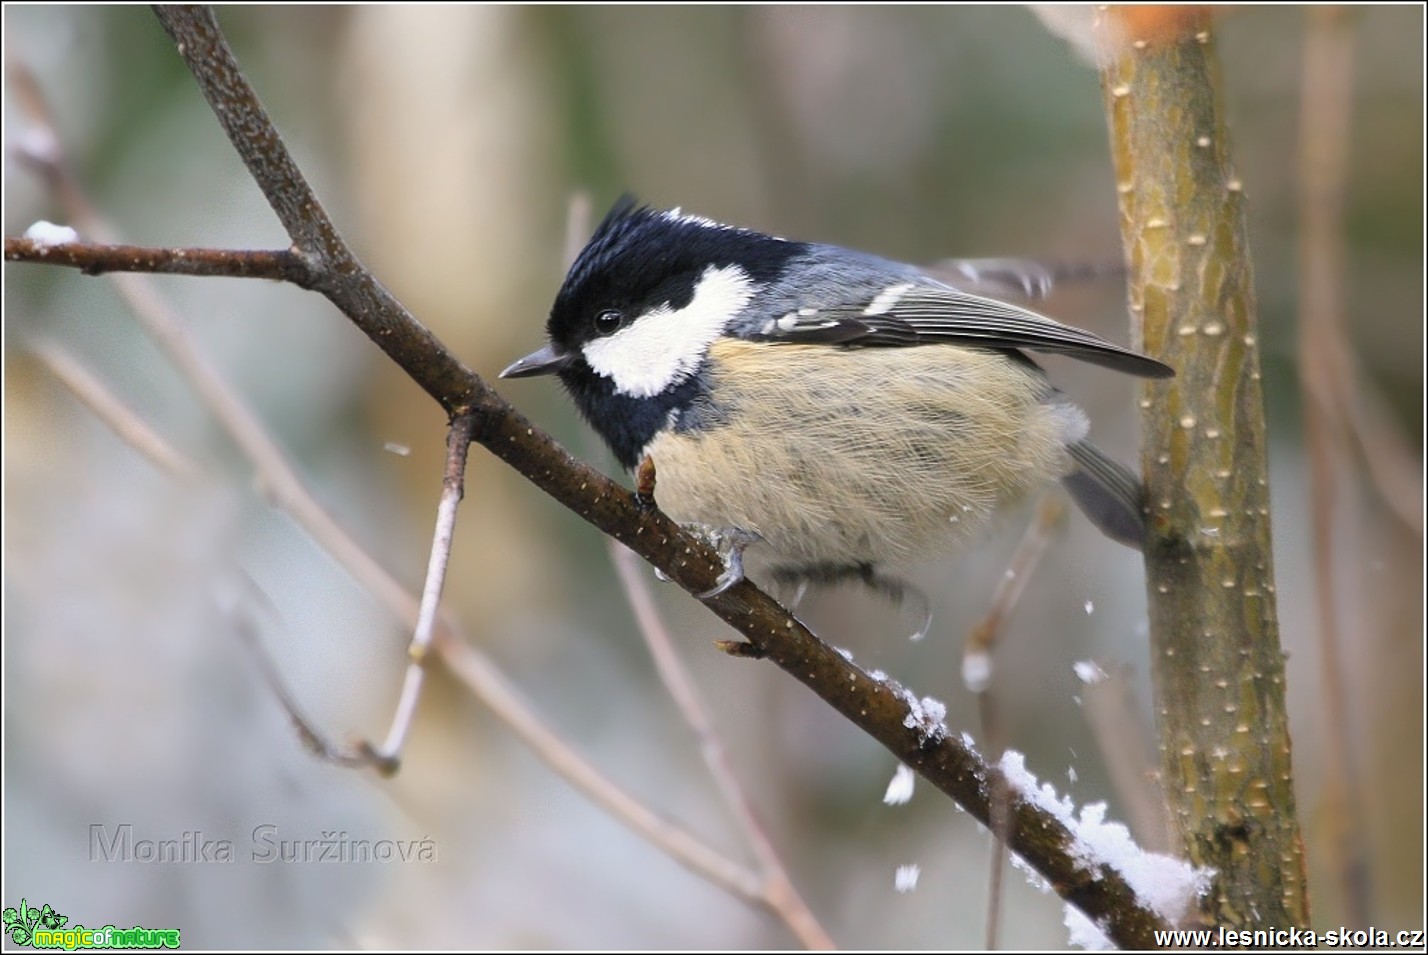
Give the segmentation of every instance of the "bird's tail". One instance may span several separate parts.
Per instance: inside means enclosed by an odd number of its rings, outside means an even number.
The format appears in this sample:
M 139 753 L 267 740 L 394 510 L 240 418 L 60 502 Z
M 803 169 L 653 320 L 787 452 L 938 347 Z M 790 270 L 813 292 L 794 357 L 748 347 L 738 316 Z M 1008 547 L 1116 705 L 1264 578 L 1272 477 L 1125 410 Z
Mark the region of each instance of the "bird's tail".
M 1109 538 L 1138 550 L 1142 550 L 1145 534 L 1144 503 L 1144 489 L 1138 478 L 1129 470 L 1087 442 L 1080 441 L 1067 446 L 1076 468 L 1063 478 L 1062 482 L 1086 516 Z

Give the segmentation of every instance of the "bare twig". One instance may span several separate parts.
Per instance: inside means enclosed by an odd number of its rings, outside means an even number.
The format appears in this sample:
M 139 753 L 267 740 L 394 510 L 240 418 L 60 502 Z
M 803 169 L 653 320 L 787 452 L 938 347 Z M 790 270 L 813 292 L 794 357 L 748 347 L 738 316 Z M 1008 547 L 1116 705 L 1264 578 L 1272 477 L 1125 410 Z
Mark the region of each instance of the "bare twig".
M 376 757 L 381 768 L 390 773 L 396 771 L 401 750 L 414 717 L 423 681 L 428 651 L 430 646 L 453 541 L 458 505 L 464 495 L 466 464 L 474 423 L 470 415 L 460 415 L 452 421 L 448 435 L 448 452 L 431 551 L 414 633 L 408 652 L 409 660 L 400 697 L 387 738 Z
M 1049 544 L 1054 527 L 1064 514 L 1064 501 L 1056 494 L 1043 494 L 1037 508 L 1036 517 L 1027 528 L 1006 571 L 995 590 L 989 611 L 968 633 L 964 646 L 962 670 L 964 682 L 977 696 L 979 715 L 983 730 L 983 745 L 992 764 L 999 760 L 1006 743 L 996 698 L 992 691 L 993 653 L 1016 605 Z M 1000 906 L 1004 878 L 1010 789 L 998 773 L 993 775 L 990 827 L 995 836 L 990 862 L 985 944 L 988 950 L 999 948 Z
M 123 440 L 166 473 L 182 481 L 194 480 L 200 476 L 201 470 L 192 460 L 182 454 L 107 387 L 96 375 L 67 351 L 51 343 L 32 345 L 32 351 L 59 381 L 67 387 L 82 403 Z
M 71 392 L 122 440 L 176 480 L 187 482 L 206 479 L 204 469 L 175 449 L 143 419 L 116 396 L 93 372 L 64 350 L 51 343 L 33 347 L 34 353 Z M 315 756 L 339 765 L 360 766 L 372 762 L 369 756 L 354 748 L 338 746 L 330 741 L 304 712 L 285 682 L 277 665 L 263 645 L 253 621 L 249 616 L 229 613 L 233 623 L 232 629 L 253 658 L 262 678 L 291 721 L 302 742 Z M 252 599 L 267 601 L 258 585 L 238 567 L 231 568 L 232 584 Z
M 27 238 L 5 237 L 4 260 L 40 262 L 77 268 L 89 276 L 112 272 L 141 272 L 214 277 L 261 278 L 289 282 L 304 288 L 311 288 L 315 277 L 305 262 L 291 250 L 262 251 L 191 248 L 161 248 L 85 242 L 48 243 Z
M 1337 576 L 1334 570 L 1334 531 L 1338 476 L 1347 456 L 1347 408 L 1353 406 L 1352 352 L 1340 324 L 1344 267 L 1342 243 L 1344 191 L 1348 172 L 1353 80 L 1353 52 L 1349 13 L 1341 7 L 1327 6 L 1308 9 L 1302 81 L 1300 203 L 1303 226 L 1300 253 L 1300 331 L 1299 346 L 1305 437 L 1310 467 L 1311 529 L 1326 722 L 1326 801 L 1334 833 L 1331 840 L 1350 922 L 1365 925 L 1370 922 L 1367 851 L 1361 804 L 1355 785 L 1354 756 L 1350 738 L 1347 693 L 1341 661 Z
M 490 660 L 449 631 L 438 632 L 435 645 L 447 666 L 511 729 L 566 780 L 607 811 L 675 859 L 735 895 L 763 907 L 768 907 L 760 876 L 704 845 L 684 830 L 661 818 L 640 802 L 609 783 L 536 717 L 530 705 L 524 701 Z
M 1425 535 L 1423 480 L 1421 457 L 1397 423 L 1383 396 L 1372 382 L 1354 374 L 1342 389 L 1349 433 L 1357 443 L 1370 480 L 1384 502 L 1411 533 L 1422 539 Z
M 1065 512 L 1064 501 L 1057 495 L 1045 494 L 1038 505 L 1036 517 L 1026 530 L 1003 577 L 994 591 L 991 606 L 985 616 L 969 631 L 964 644 L 963 677 L 970 691 L 984 693 L 993 675 L 992 654 L 1004 628 L 1024 589 L 1049 544 L 1052 531 Z
M 339 745 L 331 741 L 306 714 L 296 696 L 289 688 L 277 663 L 264 645 L 256 622 L 251 615 L 234 611 L 228 614 L 234 631 L 258 667 L 261 678 L 287 715 L 304 746 L 322 760 L 341 766 L 356 768 L 374 765 L 380 770 L 382 765 L 379 757 L 363 744 Z M 235 567 L 233 571 L 239 585 L 252 599 L 266 598 L 251 577 Z
M 700 753 L 724 801 L 738 823 L 758 861 L 768 908 L 781 918 L 805 947 L 822 951 L 835 948 L 832 940 L 803 901 L 739 782 L 706 704 L 683 664 L 656 607 L 649 587 L 635 553 L 611 540 L 609 549 L 634 615 L 663 683 L 699 742 Z
M 1129 682 L 1124 667 L 1118 667 L 1108 672 L 1093 663 L 1091 673 L 1084 672 L 1082 664 L 1077 664 L 1077 675 L 1085 685 L 1081 690 L 1082 706 L 1113 786 L 1126 807 L 1127 821 L 1140 846 L 1147 851 L 1163 853 L 1169 851 L 1163 796 L 1154 781 L 1155 773 L 1149 755 L 1152 751 L 1143 722 L 1132 703 Z
M 1011 817 L 1007 809 L 1011 790 L 999 773 L 993 776 L 992 795 L 992 812 L 989 827 L 994 835 L 988 873 L 988 895 L 984 939 L 985 947 L 989 952 L 999 949 L 1001 904 L 1005 875 L 1007 826 Z M 994 705 L 986 698 L 990 695 L 985 691 L 978 696 L 984 728 L 989 716 L 994 716 Z M 1004 749 L 1004 744 L 997 749 Z

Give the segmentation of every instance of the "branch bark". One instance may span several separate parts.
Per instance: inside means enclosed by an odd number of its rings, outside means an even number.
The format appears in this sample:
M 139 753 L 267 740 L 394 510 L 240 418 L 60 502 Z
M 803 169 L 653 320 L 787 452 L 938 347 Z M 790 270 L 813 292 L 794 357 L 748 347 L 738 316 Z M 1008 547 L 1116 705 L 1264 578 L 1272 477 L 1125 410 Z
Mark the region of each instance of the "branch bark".
M 210 277 L 260 278 L 288 282 L 309 290 L 317 278 L 306 262 L 292 250 L 230 250 L 195 248 L 160 248 L 81 241 L 56 243 L 22 237 L 5 237 L 4 261 L 43 262 L 77 268 L 87 275 L 98 275 L 110 272 L 158 273 Z
M 1101 70 L 1130 276 L 1130 310 L 1142 321 L 1145 350 L 1176 368 L 1176 379 L 1145 384 L 1141 403 L 1150 533 L 1146 554 L 1152 648 L 1152 672 L 1164 786 L 1178 838 L 1192 863 L 1217 870 L 1216 891 L 1205 899 L 1203 915 L 1218 926 L 1305 925 L 1308 921 L 1303 845 L 1297 821 L 1272 562 L 1263 399 L 1261 391 L 1255 306 L 1242 185 L 1232 169 L 1208 18 L 1203 11 L 1170 34 L 1137 34 L 1134 20 L 1104 13 L 1101 36 L 1122 32 Z
M 206 7 L 156 5 L 153 11 L 172 39 L 223 129 L 294 243 L 293 250 L 315 274 L 309 287 L 328 298 L 453 417 L 477 409 L 484 399 L 498 397 L 404 308 L 360 262 L 341 237 L 295 163 L 223 37 L 212 9 Z

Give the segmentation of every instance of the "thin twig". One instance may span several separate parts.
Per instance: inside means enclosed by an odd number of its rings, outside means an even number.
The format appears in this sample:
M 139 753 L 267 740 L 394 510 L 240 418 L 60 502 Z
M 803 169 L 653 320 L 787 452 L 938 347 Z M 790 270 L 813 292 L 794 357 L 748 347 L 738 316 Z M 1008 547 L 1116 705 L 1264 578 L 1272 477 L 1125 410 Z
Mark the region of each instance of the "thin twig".
M 595 803 L 676 859 L 736 896 L 766 908 L 769 904 L 762 890 L 762 877 L 711 849 L 685 831 L 660 817 L 640 802 L 609 783 L 534 716 L 533 711 L 490 660 L 453 633 L 443 630 L 437 634 L 435 645 L 447 666 L 520 738 L 549 765 Z
M 1064 502 L 1058 494 L 1043 494 L 1037 508 L 1036 518 L 1028 526 L 1014 553 L 1008 568 L 996 587 L 988 613 L 969 631 L 965 642 L 962 667 L 964 682 L 976 695 L 985 748 L 993 765 L 1000 759 L 1006 743 L 996 698 L 992 691 L 993 653 L 1020 597 L 1050 543 L 1053 529 L 1064 514 Z M 990 864 L 985 943 L 988 951 L 999 948 L 1000 910 L 1004 877 L 1011 791 L 999 774 L 994 774 L 992 781 L 990 827 L 994 835 Z
M 192 460 L 178 451 L 161 435 L 109 389 L 94 373 L 67 351 L 52 343 L 43 343 L 30 346 L 33 353 L 64 386 L 119 437 L 167 474 L 181 481 L 196 480 L 202 471 Z
M 737 821 L 755 855 L 764 881 L 763 890 L 769 908 L 779 916 L 807 949 L 832 950 L 835 944 L 804 902 L 742 788 L 706 704 L 680 658 L 658 612 L 647 579 L 635 553 L 611 540 L 608 547 L 629 603 L 663 684 L 698 740 L 701 755 L 725 803 Z
M 1170 848 L 1163 796 L 1155 783 L 1156 773 L 1150 755 L 1152 748 L 1145 726 L 1132 702 L 1129 683 L 1124 667 L 1116 667 L 1109 672 L 1094 664 L 1090 664 L 1094 669 L 1087 674 L 1078 663 L 1077 674 L 1084 684 L 1081 692 L 1082 706 L 1113 787 L 1126 807 L 1127 822 L 1139 845 L 1147 851 L 1165 854 Z
M 1421 540 L 1425 535 L 1423 480 L 1421 457 L 1398 424 L 1384 397 L 1372 382 L 1358 375 L 1350 364 L 1350 376 L 1340 389 L 1349 432 L 1357 443 L 1370 480 L 1384 502 L 1410 532 Z
M 90 276 L 113 272 L 157 273 L 212 277 L 260 278 L 288 282 L 304 288 L 312 288 L 314 273 L 302 259 L 290 250 L 233 250 L 198 248 L 161 248 L 77 241 L 55 243 L 26 238 L 5 237 L 4 255 L 5 261 L 27 261 L 74 267 Z
M 991 606 L 985 616 L 969 630 L 964 646 L 963 663 L 963 676 L 969 690 L 981 694 L 990 682 L 993 673 L 992 654 L 1004 628 L 1026 585 L 1050 542 L 1051 532 L 1064 513 L 1065 507 L 1061 497 L 1046 493 L 1039 503 L 1036 517 L 1026 530 L 1003 577 L 994 591 Z
M 989 863 L 988 882 L 988 896 L 984 940 L 985 947 L 989 952 L 999 949 L 1000 920 L 1006 857 L 1006 830 L 1010 817 L 1007 807 L 1010 800 L 1010 789 L 999 773 L 993 776 L 991 797 L 992 805 L 990 828 L 994 836 Z M 984 727 L 995 711 L 987 691 L 979 694 L 979 708 Z M 997 753 L 1004 749 L 1004 745 L 997 747 Z
M 395 772 L 402 748 L 416 711 L 453 541 L 458 506 L 464 495 L 466 466 L 474 425 L 473 417 L 463 414 L 452 421 L 448 436 L 448 452 L 431 551 L 414 633 L 408 652 L 409 661 L 401 693 L 387 738 L 377 756 L 386 772 Z
M 76 219 L 96 219 L 97 215 L 72 173 L 52 115 L 35 75 L 11 45 L 12 34 L 6 31 L 7 89 L 23 115 L 32 125 L 15 138 L 13 147 L 16 158 L 30 167 L 43 179 L 61 207 Z
M 1302 77 L 1300 203 L 1303 224 L 1300 254 L 1300 360 L 1305 439 L 1308 448 L 1314 572 L 1327 729 L 1325 798 L 1335 835 L 1331 840 L 1350 923 L 1367 925 L 1370 920 L 1367 851 L 1361 801 L 1356 790 L 1353 747 L 1350 742 L 1349 712 L 1340 645 L 1334 539 L 1338 476 L 1347 456 L 1346 407 L 1352 406 L 1352 353 L 1341 326 L 1344 260 L 1342 245 L 1344 193 L 1349 164 L 1353 77 L 1353 39 L 1347 10 L 1329 5 L 1308 10 Z
M 376 756 L 365 745 L 339 745 L 331 741 L 306 713 L 284 679 L 281 669 L 264 644 L 257 624 L 251 614 L 235 612 L 228 613 L 232 624 L 231 628 L 241 641 L 258 668 L 260 676 L 289 719 L 304 746 L 314 755 L 327 762 L 351 768 L 358 768 L 376 764 L 380 770 L 381 765 Z M 234 574 L 243 590 L 249 595 L 250 601 L 267 598 L 249 575 L 235 567 Z
M 177 450 L 146 421 L 119 399 L 103 381 L 80 361 L 55 344 L 34 345 L 33 352 L 61 383 L 122 440 L 170 476 L 182 482 L 198 482 L 209 478 L 204 469 Z M 313 754 L 326 761 L 345 766 L 361 766 L 371 762 L 370 758 L 358 749 L 340 746 L 330 741 L 304 712 L 283 678 L 279 668 L 264 646 L 255 625 L 249 616 L 230 613 L 234 631 L 257 665 L 261 677 L 292 723 L 301 741 Z M 266 602 L 267 598 L 249 575 L 234 566 L 232 572 L 234 586 L 254 599 Z

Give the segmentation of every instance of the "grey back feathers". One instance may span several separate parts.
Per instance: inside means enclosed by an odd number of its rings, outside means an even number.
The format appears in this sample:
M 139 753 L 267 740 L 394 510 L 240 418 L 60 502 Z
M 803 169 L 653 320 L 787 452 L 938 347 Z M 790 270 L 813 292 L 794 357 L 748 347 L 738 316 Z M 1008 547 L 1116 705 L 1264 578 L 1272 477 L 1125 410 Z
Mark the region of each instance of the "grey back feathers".
M 1174 371 L 1160 362 L 1023 307 L 963 291 L 929 277 L 916 268 L 831 247 L 817 246 L 788 264 L 798 278 L 752 301 L 747 319 L 736 326 L 745 337 L 774 341 L 875 346 L 911 346 L 927 344 L 956 344 L 997 349 L 1022 349 L 1061 354 L 1126 373 L 1155 378 L 1170 377 Z

